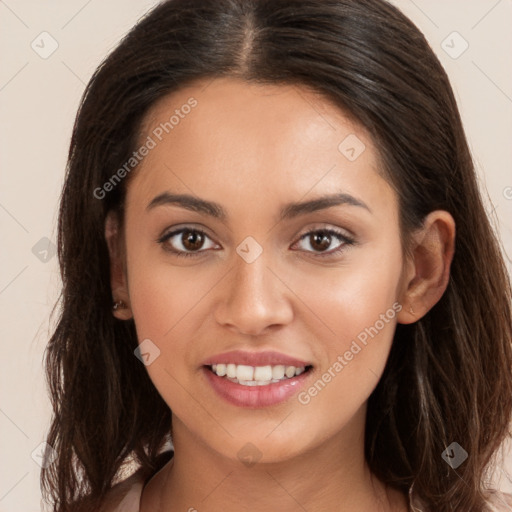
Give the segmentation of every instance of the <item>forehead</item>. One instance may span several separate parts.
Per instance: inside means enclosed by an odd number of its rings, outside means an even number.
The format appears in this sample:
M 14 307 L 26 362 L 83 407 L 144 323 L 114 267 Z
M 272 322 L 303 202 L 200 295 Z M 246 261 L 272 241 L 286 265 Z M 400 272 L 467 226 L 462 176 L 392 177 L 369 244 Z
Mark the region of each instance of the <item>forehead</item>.
M 206 196 L 229 196 L 233 202 L 248 203 L 258 198 L 268 201 L 275 197 L 279 202 L 284 192 L 289 198 L 297 199 L 310 191 L 313 196 L 328 192 L 342 192 L 360 196 L 363 191 L 369 199 L 382 200 L 382 191 L 371 190 L 387 186 L 378 171 L 378 156 L 371 139 L 363 127 L 346 116 L 344 112 L 323 96 L 303 86 L 250 84 L 234 78 L 219 78 L 214 80 L 197 82 L 165 96 L 150 109 L 141 127 L 141 144 L 150 138 L 152 147 L 138 167 L 128 194 L 150 201 L 154 195 L 168 189 Z
M 253 84 L 236 78 L 224 77 L 209 81 L 201 80 L 163 97 L 150 109 L 142 125 L 142 136 L 156 131 L 157 142 L 171 142 L 177 146 L 192 136 L 197 144 L 208 143 L 213 146 L 221 139 L 223 144 L 222 148 L 229 148 L 232 155 L 237 148 L 246 152 L 251 145 L 256 150 L 268 151 L 273 148 L 279 149 L 285 146 L 296 146 L 297 150 L 308 142 L 314 143 L 313 151 L 337 150 L 337 140 L 344 134 L 355 134 L 371 142 L 363 127 L 351 119 L 326 97 L 302 85 Z M 237 143 L 245 136 L 253 136 L 246 140 L 242 149 Z M 279 139 L 274 137 L 279 132 Z

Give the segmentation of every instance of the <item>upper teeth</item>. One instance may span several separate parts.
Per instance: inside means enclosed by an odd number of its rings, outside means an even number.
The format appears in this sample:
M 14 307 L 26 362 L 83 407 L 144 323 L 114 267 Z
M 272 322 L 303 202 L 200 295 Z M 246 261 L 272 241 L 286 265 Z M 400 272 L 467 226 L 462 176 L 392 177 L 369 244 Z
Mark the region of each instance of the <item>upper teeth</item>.
M 290 378 L 294 376 L 299 375 L 305 371 L 305 367 L 300 367 L 279 365 L 271 366 L 272 365 L 252 367 L 254 366 L 230 364 L 213 364 L 211 367 L 214 373 L 221 377 L 226 376 L 231 379 L 236 379 L 240 382 L 254 382 L 256 385 L 261 384 L 267 384 L 273 382 L 277 382 L 285 377 Z

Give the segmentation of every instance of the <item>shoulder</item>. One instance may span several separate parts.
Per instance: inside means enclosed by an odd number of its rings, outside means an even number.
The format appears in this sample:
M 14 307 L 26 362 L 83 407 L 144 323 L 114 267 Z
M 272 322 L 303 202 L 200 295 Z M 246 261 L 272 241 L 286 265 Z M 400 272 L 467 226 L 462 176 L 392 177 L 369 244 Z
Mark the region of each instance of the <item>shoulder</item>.
M 487 489 L 484 493 L 484 497 L 486 502 L 486 506 L 483 512 L 512 512 L 512 494 L 505 493 L 494 489 Z M 412 486 L 409 491 L 409 502 L 410 510 L 414 512 L 428 512 L 429 510 L 419 497 L 415 495 Z
M 130 476 L 114 485 L 108 492 L 101 508 L 97 512 L 140 512 L 140 504 L 143 488 L 155 473 L 148 475 L 147 471 L 145 472 L 143 468 L 140 468 Z M 173 449 L 163 452 L 158 455 L 155 461 L 156 473 L 169 461 L 173 458 L 174 453 Z
M 486 497 L 488 505 L 489 512 L 510 512 L 512 509 L 512 494 L 510 494 L 495 490 L 488 490 L 486 493 Z
M 145 481 L 142 472 L 139 470 L 129 477 L 113 486 L 108 492 L 101 508 L 98 512 L 139 512 L 140 499 Z

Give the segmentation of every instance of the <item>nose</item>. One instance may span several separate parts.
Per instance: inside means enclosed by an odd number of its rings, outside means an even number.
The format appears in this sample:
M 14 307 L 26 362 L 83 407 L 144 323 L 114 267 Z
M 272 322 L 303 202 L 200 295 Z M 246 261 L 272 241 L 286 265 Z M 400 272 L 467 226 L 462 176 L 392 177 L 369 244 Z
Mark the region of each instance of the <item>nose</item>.
M 240 334 L 254 335 L 261 335 L 267 330 L 288 324 L 293 319 L 293 311 L 291 299 L 294 295 L 286 286 L 285 281 L 278 271 L 269 267 L 265 251 L 256 260 L 249 263 L 237 254 L 234 257 L 234 266 L 223 281 L 220 299 L 215 312 L 216 321 L 221 325 L 235 331 Z

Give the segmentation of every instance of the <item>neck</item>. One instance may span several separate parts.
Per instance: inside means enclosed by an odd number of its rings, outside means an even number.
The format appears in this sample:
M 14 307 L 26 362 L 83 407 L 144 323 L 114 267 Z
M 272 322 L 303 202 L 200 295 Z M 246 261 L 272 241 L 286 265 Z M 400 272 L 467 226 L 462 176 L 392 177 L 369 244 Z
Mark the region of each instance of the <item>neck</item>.
M 251 466 L 245 465 L 237 459 L 226 458 L 203 443 L 188 430 L 177 418 L 173 418 L 173 441 L 175 452 L 173 459 L 146 485 L 141 503 L 141 512 L 152 510 L 163 512 L 187 511 L 192 512 L 238 512 L 242 511 L 263 512 L 274 510 L 289 512 L 304 510 L 311 512 L 400 512 L 408 510 L 405 498 L 402 494 L 386 488 L 370 471 L 364 459 L 364 437 L 357 425 L 351 425 L 341 432 L 292 458 L 275 462 L 257 463 Z M 357 424 L 362 418 L 354 418 Z M 360 433 L 352 436 L 347 432 Z M 364 426 L 364 410 L 362 417 Z

